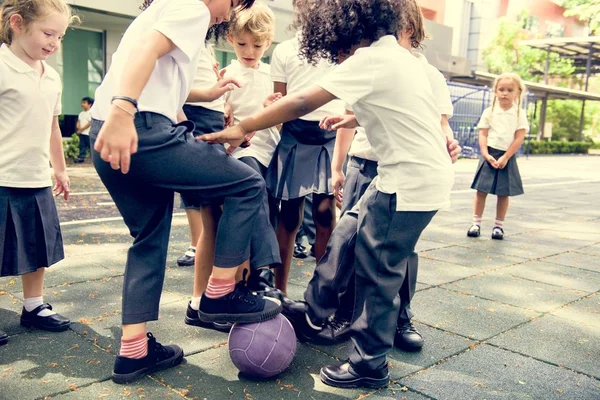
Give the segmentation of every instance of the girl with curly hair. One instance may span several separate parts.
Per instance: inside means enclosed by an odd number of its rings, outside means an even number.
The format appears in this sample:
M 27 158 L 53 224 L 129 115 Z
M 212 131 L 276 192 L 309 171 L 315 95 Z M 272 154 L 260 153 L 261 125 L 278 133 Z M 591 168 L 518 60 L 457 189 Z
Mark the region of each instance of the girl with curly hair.
M 355 250 L 356 292 L 355 311 L 360 314 L 352 326 L 353 345 L 348 362 L 321 368 L 321 380 L 326 384 L 339 387 L 383 387 L 389 382 L 387 354 L 393 346 L 399 305 L 398 292 L 405 281 L 408 260 L 422 232 L 440 208 L 449 207 L 450 191 L 453 181 L 453 172 L 440 122 L 440 115 L 422 62 L 397 43 L 396 32 L 404 30 L 401 0 L 304 0 L 297 19 L 301 27 L 300 52 L 311 63 L 323 58 L 340 65 L 312 86 L 281 100 L 257 114 L 222 132 L 204 136 L 201 140 L 239 145 L 252 138 L 250 132 L 298 118 L 335 99 L 341 99 L 351 106 L 356 115 L 348 115 L 339 121 L 339 127 L 355 129 L 360 121 L 378 159 L 378 177 L 372 182 L 359 204 L 358 229 Z M 318 332 L 328 315 L 317 315 L 310 307 L 295 320 L 297 332 L 309 331 Z

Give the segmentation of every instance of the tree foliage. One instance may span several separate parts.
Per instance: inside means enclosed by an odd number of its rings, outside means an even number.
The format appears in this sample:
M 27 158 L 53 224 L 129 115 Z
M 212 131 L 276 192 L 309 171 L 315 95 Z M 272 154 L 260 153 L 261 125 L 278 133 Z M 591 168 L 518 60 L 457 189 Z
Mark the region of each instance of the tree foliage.
M 582 21 L 588 23 L 592 34 L 600 34 L 600 0 L 560 0 L 559 5 L 566 9 L 564 15 L 568 17 L 573 16 L 577 17 Z

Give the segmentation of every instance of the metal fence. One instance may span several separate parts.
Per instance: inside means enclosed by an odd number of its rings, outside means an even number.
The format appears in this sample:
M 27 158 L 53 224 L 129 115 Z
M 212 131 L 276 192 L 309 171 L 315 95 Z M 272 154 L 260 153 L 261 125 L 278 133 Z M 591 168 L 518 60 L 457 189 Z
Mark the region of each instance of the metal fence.
M 463 150 L 462 157 L 469 158 L 479 158 L 480 152 L 477 125 L 482 114 L 485 109 L 490 106 L 493 99 L 493 95 L 490 88 L 486 86 L 477 86 L 453 82 L 447 82 L 455 112 L 449 122 L 454 132 L 456 138 L 459 142 Z M 523 110 L 528 110 L 529 104 L 534 104 L 535 98 L 533 94 L 528 94 L 522 104 Z M 523 146 L 517 154 L 522 154 Z

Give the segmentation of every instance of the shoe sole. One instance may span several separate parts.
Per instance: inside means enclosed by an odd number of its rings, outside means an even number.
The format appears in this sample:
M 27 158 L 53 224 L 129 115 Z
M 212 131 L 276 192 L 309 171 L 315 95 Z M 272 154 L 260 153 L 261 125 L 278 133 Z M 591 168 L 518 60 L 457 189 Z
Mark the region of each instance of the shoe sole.
M 199 317 L 203 322 L 224 323 L 256 323 L 266 321 L 275 318 L 279 314 L 280 314 L 283 308 L 280 303 L 278 307 L 267 312 L 263 311 L 256 313 L 230 314 L 207 314 L 199 310 Z
M 186 325 L 194 326 L 206 329 L 212 329 L 221 332 L 228 333 L 231 329 L 231 325 L 227 324 L 214 323 L 205 323 L 198 319 L 193 319 L 186 316 L 184 320 Z
M 350 381 L 340 381 L 333 379 L 329 377 L 321 371 L 320 376 L 321 381 L 326 385 L 341 388 L 372 388 L 377 389 L 385 387 L 389 384 L 390 378 L 389 373 L 387 377 L 378 379 L 365 377 L 360 378 Z
M 472 233 L 468 232 L 467 235 L 469 237 L 479 237 L 480 235 L 480 233 Z
M 398 349 L 407 352 L 417 352 L 423 349 L 423 344 L 417 345 L 412 345 L 400 344 L 396 342 L 395 341 L 394 346 Z
M 503 236 L 496 236 L 492 235 L 491 238 L 495 240 L 503 240 Z
M 8 340 L 8 336 L 1 338 L 0 339 L 0 346 L 7 344 Z
M 194 266 L 194 263 L 180 262 L 182 263 L 178 262 L 177 261 L 177 266 L 181 267 L 185 267 Z
M 26 328 L 33 328 L 45 331 L 54 332 L 62 332 L 68 330 L 70 326 L 70 322 L 66 324 L 57 326 L 55 327 L 43 327 L 38 325 L 34 322 L 20 320 L 20 325 Z
M 158 371 L 170 368 L 180 364 L 183 359 L 184 353 L 182 349 L 178 349 L 180 350 L 172 357 L 168 359 L 162 361 L 150 368 L 145 368 L 134 372 L 129 374 L 115 374 L 113 371 L 112 379 L 114 383 L 119 384 L 127 384 L 132 382 L 142 377 Z

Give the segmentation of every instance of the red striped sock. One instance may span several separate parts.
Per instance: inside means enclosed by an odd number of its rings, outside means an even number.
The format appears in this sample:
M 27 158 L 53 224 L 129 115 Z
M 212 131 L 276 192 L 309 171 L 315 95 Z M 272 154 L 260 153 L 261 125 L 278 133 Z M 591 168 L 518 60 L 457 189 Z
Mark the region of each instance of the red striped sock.
M 219 298 L 224 296 L 234 291 L 235 285 L 235 279 L 222 279 L 214 278 L 211 276 L 208 282 L 208 286 L 204 294 L 209 298 Z
M 140 359 L 145 357 L 148 352 L 147 341 L 147 337 L 145 333 L 141 333 L 128 339 L 121 339 L 121 343 L 120 356 L 128 358 L 136 359 Z
M 482 220 L 482 216 L 474 215 L 473 214 L 473 219 L 472 224 L 474 225 L 481 226 Z
M 504 222 L 504 221 L 505 220 L 501 219 L 496 218 L 495 220 L 494 227 L 498 227 L 503 228 Z

